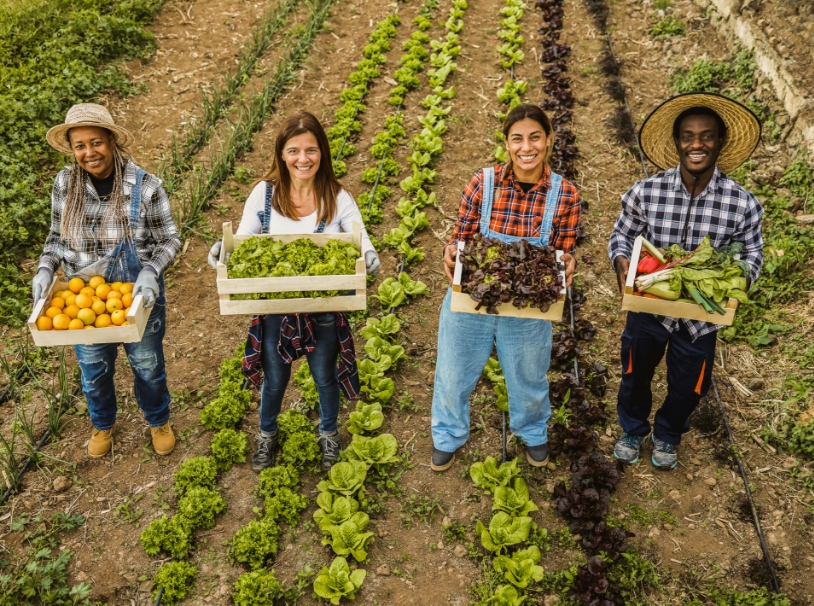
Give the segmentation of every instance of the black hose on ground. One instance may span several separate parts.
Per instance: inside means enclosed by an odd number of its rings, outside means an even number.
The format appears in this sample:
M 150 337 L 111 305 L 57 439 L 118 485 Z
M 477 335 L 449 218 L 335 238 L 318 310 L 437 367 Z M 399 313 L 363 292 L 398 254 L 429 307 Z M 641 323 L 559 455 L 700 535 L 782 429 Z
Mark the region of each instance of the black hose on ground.
M 0 396 L 0 405 L 4 404 L 11 394 L 11 390 L 15 383 L 21 379 L 25 373 L 29 368 L 27 364 L 24 364 L 15 375 L 14 380 L 9 382 L 9 384 Z

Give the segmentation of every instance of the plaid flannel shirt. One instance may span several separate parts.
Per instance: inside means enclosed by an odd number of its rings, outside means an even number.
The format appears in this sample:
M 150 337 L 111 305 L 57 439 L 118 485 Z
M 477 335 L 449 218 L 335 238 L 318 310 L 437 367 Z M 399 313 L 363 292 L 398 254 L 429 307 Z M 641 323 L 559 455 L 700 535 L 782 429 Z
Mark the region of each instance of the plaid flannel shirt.
M 761 223 L 763 208 L 753 194 L 716 169 L 707 187 L 694 199 L 687 226 L 686 242 L 680 242 L 690 200 L 690 195 L 682 181 L 678 166 L 638 182 L 622 196 L 622 210 L 613 230 L 607 249 L 612 265 L 619 256 L 630 259 L 635 238 L 641 234 L 658 248 L 676 244 L 689 251 L 694 250 L 708 234 L 711 244 L 715 248 L 736 242 L 744 242 L 744 249 L 739 257 L 749 265 L 752 285 L 757 280 L 763 263 L 763 243 Z M 694 339 L 722 327 L 713 323 L 681 319 Z M 661 316 L 656 317 L 670 333 L 679 328 L 679 319 Z M 632 259 L 631 266 L 636 266 Z
M 515 179 L 513 170 L 504 171 L 504 163 L 495 166 L 495 193 L 489 227 L 494 231 L 513 236 L 524 238 L 539 237 L 547 192 L 550 186 L 550 169 L 545 165 L 541 180 L 528 192 L 524 192 Z M 570 254 L 574 253 L 581 215 L 581 200 L 576 186 L 563 178 L 558 198 L 558 205 L 549 240 L 549 245 Z M 471 239 L 479 230 L 483 192 L 483 170 L 479 170 L 472 178 L 462 193 L 457 222 L 449 244 Z
M 70 276 L 97 261 L 116 247 L 127 235 L 127 229 L 110 221 L 105 225 L 100 225 L 108 209 L 109 201 L 100 199 L 91 182 L 87 179 L 86 188 L 85 230 L 80 242 L 72 248 L 61 236 L 61 220 L 66 200 L 70 172 L 74 168 L 66 167 L 56 177 L 52 193 L 51 225 L 38 266 L 54 273 L 61 263 L 66 274 Z M 158 177 L 148 173 L 143 177 L 139 223 L 135 228 L 135 245 L 138 256 L 143 266 L 153 269 L 157 274 L 161 274 L 171 262 L 181 247 L 181 238 L 173 219 L 168 196 Z M 131 188 L 135 185 L 137 168 L 132 160 L 128 160 L 125 172 L 124 196 L 124 214 L 129 217 Z

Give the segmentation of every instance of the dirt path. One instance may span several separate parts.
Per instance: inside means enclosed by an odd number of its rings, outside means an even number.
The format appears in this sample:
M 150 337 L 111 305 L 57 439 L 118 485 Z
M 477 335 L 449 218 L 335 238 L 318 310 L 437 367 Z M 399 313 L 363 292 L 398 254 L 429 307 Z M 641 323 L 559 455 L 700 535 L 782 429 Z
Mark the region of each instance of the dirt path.
M 447 285 L 440 273 L 441 242 L 455 215 L 461 190 L 475 170 L 489 164 L 500 107 L 494 93 L 504 75 L 496 56 L 499 1 L 471 0 L 466 14 L 458 72 L 451 81 L 458 88 L 441 157 L 436 162 L 439 209 L 427 209 L 433 227 L 416 237 L 426 254 L 425 261 L 409 272 L 430 285 L 431 295 L 400 310 L 403 343 L 412 356 L 395 377 L 397 395 L 382 427 L 410 449 L 412 462 L 385 503 L 387 512 L 372 517 L 375 536 L 360 604 L 467 604 L 469 588 L 483 577 L 476 561 L 462 555 L 458 542 L 448 540 L 441 527 L 445 517 L 468 526 L 490 515 L 488 499 L 481 499 L 468 476 L 468 465 L 500 451 L 500 418 L 489 383 L 479 385 L 472 396 L 473 435 L 450 472 L 433 475 L 427 464 L 431 451 L 429 419 L 439 306 Z M 26 478 L 23 492 L 11 500 L 16 515 L 69 509 L 89 517 L 86 526 L 65 543 L 78 553 L 71 569 L 72 578 L 92 583 L 95 597 L 109 604 L 149 604 L 150 579 L 160 562 L 147 557 L 138 543 L 139 532 L 158 514 L 175 511 L 171 474 L 185 458 L 206 452 L 210 436 L 198 423 L 198 410 L 218 385 L 217 368 L 244 340 L 248 318 L 218 315 L 214 273 L 205 262 L 210 241 L 194 237 L 168 276 L 168 330 L 165 346 L 174 405 L 173 422 L 182 440 L 170 458 L 150 456 L 148 433 L 135 406 L 127 371 L 118 374 L 122 413 L 114 457 L 92 462 L 83 455 L 89 424 L 86 416 L 71 416 L 63 438 L 46 450 L 76 467 L 48 466 Z M 690 589 L 724 581 L 746 588 L 753 584 L 747 564 L 760 555 L 754 530 L 740 508 L 741 483 L 729 465 L 715 459 L 715 442 L 693 430 L 682 444 L 682 466 L 671 474 L 656 473 L 647 462 L 625 472 L 611 509 L 612 520 L 627 524 L 636 535 L 633 544 L 658 566 L 664 584 L 645 599 L 651 604 L 678 604 Z M 616 106 L 603 91 L 598 64 L 602 38 L 580 0 L 566 0 L 563 42 L 573 46 L 568 68 L 576 101 L 573 126 L 582 153 L 577 184 L 591 208 L 586 218 L 587 242 L 578 250 L 580 277 L 589 300 L 582 313 L 599 329 L 596 338 L 585 346 L 584 363 L 599 362 L 617 373 L 617 347 L 624 320 L 616 295 L 615 277 L 606 260 L 606 242 L 619 208 L 619 196 L 642 175 L 639 160 L 620 148 L 605 122 Z M 139 154 L 153 162 L 168 143 L 168 134 L 197 111 L 196 85 L 214 86 L 265 6 L 201 0 L 192 4 L 168 4 L 153 26 L 161 49 L 153 61 L 129 68 L 152 92 L 113 103 L 115 116 L 140 135 Z M 392 10 L 384 0 L 341 0 L 332 10 L 328 29 L 319 36 L 297 83 L 288 89 L 241 164 L 256 179 L 268 168 L 276 128 L 288 113 L 306 108 L 329 124 L 352 66 L 358 61 L 372 25 Z M 729 58 L 732 50 L 689 0 L 678 0 L 673 7 L 692 24 L 686 37 L 655 45 L 647 32 L 655 20 L 650 6 L 624 1 L 613 6 L 614 44 L 625 65 L 623 75 L 636 124 L 667 95 L 670 70 L 700 57 Z M 742 404 L 730 390 L 722 392 L 742 444 L 786 590 L 798 601 L 814 593 L 814 580 L 802 572 L 811 566 L 811 521 L 779 472 L 784 460 L 763 452 L 749 437 L 750 418 L 739 414 Z M 213 530 L 198 534 L 192 561 L 201 571 L 188 604 L 228 604 L 231 585 L 242 570 L 227 562 L 225 542 L 254 515 L 256 477 L 247 465 L 237 465 L 220 478 L 219 486 L 229 508 Z M 348 158 L 347 186 L 357 194 L 370 189 L 359 182 L 362 171 L 376 163 L 368 154 L 372 139 L 395 109 L 387 103 L 388 85 L 419 6 L 415 0 L 397 6 L 402 19 L 387 62 L 366 103 L 356 155 Z M 547 572 L 556 572 L 585 557 L 550 504 L 553 484 L 569 475 L 561 463 L 536 474 L 525 470 L 539 512 L 533 515 L 554 539 L 542 562 Z M 313 504 L 297 529 L 286 531 L 274 568 L 277 577 L 289 584 L 306 564 L 317 571 L 332 559 L 311 519 Z M 537 102 L 541 96 L 536 34 L 540 15 L 529 7 L 523 20 L 526 59 L 516 74 L 531 81 L 527 99 Z M 215 234 L 224 220 L 238 221 L 251 183 L 228 181 L 206 217 Z M 420 102 L 427 90 L 424 73 L 421 90 L 408 94 L 404 110 L 407 139 L 419 130 Z M 749 355 L 757 367 L 768 359 L 741 348 L 722 347 L 725 368 L 715 370 L 721 382 L 737 371 L 732 362 Z M 371 230 L 378 238 L 399 222 L 393 208 L 400 195 L 396 185 L 382 224 Z M 131 524 L 115 508 L 140 492 L 147 496 L 134 505 L 145 513 Z M 438 502 L 434 515 L 423 522 L 410 504 L 418 497 Z M 761 162 L 787 164 L 786 148 L 773 151 L 761 147 L 755 157 Z M 390 250 L 382 250 L 383 278 L 396 274 L 397 260 Z M 256 400 L 240 428 L 252 435 L 258 423 Z M 73 487 L 59 495 L 50 488 L 55 476 L 69 476 Z M 609 454 L 618 430 L 613 422 L 602 437 L 602 450 Z M 276 47 L 262 61 L 261 73 L 274 64 Z M 664 395 L 664 369 L 660 369 L 656 397 Z M 617 382 L 612 379 L 606 399 L 612 408 Z M 315 497 L 316 475 L 308 478 L 306 493 Z M 19 532 L 3 537 L 14 548 L 20 541 Z M 298 604 L 315 604 L 308 587 Z M 283 407 L 300 397 L 292 386 Z M 435 20 L 446 18 L 448 4 L 442 3 Z M 511 444 L 510 455 L 522 454 L 522 446 Z M 405 167 L 406 145 L 396 155 Z M 443 30 L 437 25 L 428 33 L 436 39 Z M 254 79 L 245 90 L 254 90 L 261 80 Z

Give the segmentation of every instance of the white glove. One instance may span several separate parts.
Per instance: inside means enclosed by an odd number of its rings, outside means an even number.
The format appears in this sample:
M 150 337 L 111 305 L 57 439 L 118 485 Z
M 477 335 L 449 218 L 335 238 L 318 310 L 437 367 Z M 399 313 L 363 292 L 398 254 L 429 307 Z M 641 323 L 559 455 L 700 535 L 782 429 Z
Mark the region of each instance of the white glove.
M 380 272 L 381 266 L 379 258 L 375 251 L 372 250 L 365 253 L 364 258 L 365 258 L 366 270 L 367 274 L 374 278 L 376 278 Z
M 35 305 L 47 292 L 53 277 L 50 271 L 44 268 L 40 268 L 32 281 L 32 294 Z
M 147 310 L 154 306 L 159 293 L 158 276 L 154 271 L 145 268 L 141 270 L 135 283 L 133 290 L 133 296 L 142 295 L 144 299 L 144 305 Z
M 208 262 L 212 268 L 217 269 L 217 265 L 222 247 L 222 241 L 216 241 L 210 249 L 208 257 Z M 229 257 L 231 256 L 231 253 L 226 253 L 224 261 L 228 261 Z

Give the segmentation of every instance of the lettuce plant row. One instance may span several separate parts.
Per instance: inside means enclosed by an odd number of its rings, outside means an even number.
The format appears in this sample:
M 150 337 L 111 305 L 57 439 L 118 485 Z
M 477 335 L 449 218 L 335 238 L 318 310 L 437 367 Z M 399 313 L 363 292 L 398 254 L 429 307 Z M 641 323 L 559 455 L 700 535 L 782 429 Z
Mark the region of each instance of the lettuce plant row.
M 246 435 L 234 428 L 248 409 L 251 394 L 241 388 L 244 380 L 241 370 L 242 351 L 235 356 L 225 360 L 221 365 L 219 373 L 220 380 L 218 396 L 203 408 L 200 414 L 201 423 L 208 429 L 217 430 L 210 443 L 210 454 L 192 457 L 184 461 L 174 475 L 173 489 L 178 501 L 176 514 L 169 518 L 166 514 L 153 520 L 140 535 L 140 542 L 146 554 L 154 558 L 163 552 L 177 561 L 165 563 L 158 571 L 154 579 L 153 599 L 157 598 L 159 588 L 164 587 L 162 602 L 169 605 L 180 602 L 188 593 L 198 571 L 193 565 L 183 561 L 192 548 L 194 530 L 213 528 L 216 516 L 226 510 L 226 502 L 218 492 L 216 486 L 218 475 L 230 469 L 236 463 L 245 463 L 248 446 Z
M 515 79 L 513 66 L 524 60 L 525 54 L 520 48 L 525 41 L 522 35 L 520 21 L 525 13 L 525 4 L 520 0 L 505 0 L 504 5 L 500 11 L 501 17 L 500 22 L 501 28 L 498 32 L 498 36 L 502 42 L 496 49 L 501 58 L 501 65 L 504 70 L 509 70 L 509 76 L 505 84 L 498 89 L 496 94 L 499 102 L 507 107 L 497 114 L 501 123 L 512 109 L 523 102 L 522 96 L 528 91 L 528 82 Z M 496 162 L 505 162 L 508 158 L 502 131 L 497 128 L 495 134 L 497 141 L 493 152 Z

